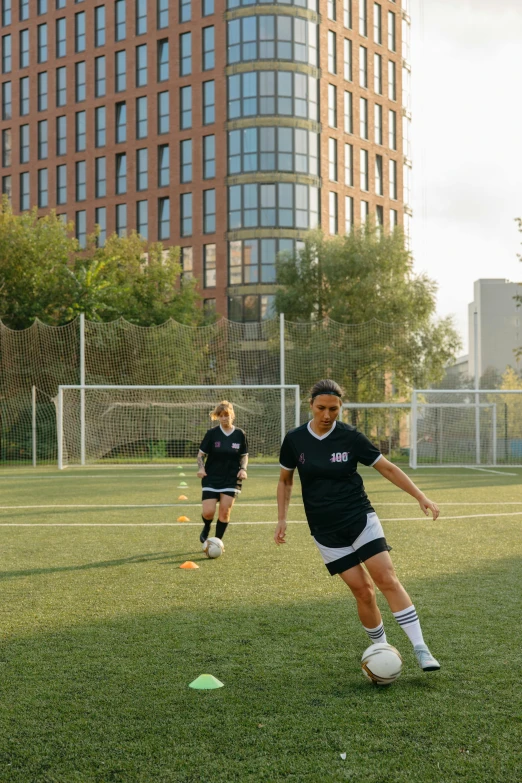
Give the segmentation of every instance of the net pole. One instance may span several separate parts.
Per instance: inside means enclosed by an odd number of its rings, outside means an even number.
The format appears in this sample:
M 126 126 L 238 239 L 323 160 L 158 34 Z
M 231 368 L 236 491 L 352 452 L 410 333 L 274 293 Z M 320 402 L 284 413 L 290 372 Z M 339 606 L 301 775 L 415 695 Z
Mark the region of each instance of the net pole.
M 410 437 L 411 441 L 410 448 L 410 466 L 413 470 L 417 468 L 417 392 L 413 389 L 411 402 L 410 423 Z
M 285 412 L 285 393 L 286 391 L 284 387 L 285 381 L 285 318 L 284 313 L 280 313 L 280 373 L 281 395 L 281 442 L 283 441 L 286 433 Z
M 492 438 L 493 436 L 492 453 L 493 465 L 497 466 L 497 406 L 495 402 L 492 411 Z
M 36 426 L 36 386 L 33 385 L 32 388 L 32 463 L 33 467 L 36 467 L 37 461 L 37 444 L 36 439 L 37 435 Z
M 295 390 L 295 428 L 299 427 L 300 423 L 300 387 L 296 385 Z
M 85 411 L 85 327 L 85 316 L 83 312 L 80 315 L 80 383 L 81 387 L 80 394 L 80 449 L 81 465 L 84 466 L 86 458 L 86 450 Z
M 478 365 L 479 359 L 478 332 L 478 314 L 475 308 L 474 315 L 474 352 L 475 374 L 475 388 L 476 392 L 475 397 L 475 432 L 476 464 L 480 464 L 481 460 L 480 447 L 480 413 L 479 400 L 480 396 L 478 392 L 479 388 L 479 369 Z
M 58 469 L 63 470 L 63 388 L 60 386 L 58 390 L 56 418 L 57 428 L 57 441 L 58 463 Z

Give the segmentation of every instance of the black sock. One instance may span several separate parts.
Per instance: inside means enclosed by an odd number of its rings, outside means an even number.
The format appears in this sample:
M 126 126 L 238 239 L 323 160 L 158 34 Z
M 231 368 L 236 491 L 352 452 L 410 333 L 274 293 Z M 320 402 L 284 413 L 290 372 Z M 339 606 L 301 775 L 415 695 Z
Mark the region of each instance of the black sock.
M 225 533 L 228 526 L 228 523 L 220 520 L 216 523 L 216 537 L 222 539 Z
M 200 539 L 201 543 L 204 543 L 208 537 L 210 532 L 211 525 L 213 521 L 213 519 L 208 520 L 203 515 L 202 518 L 204 525 L 203 529 L 200 535 Z

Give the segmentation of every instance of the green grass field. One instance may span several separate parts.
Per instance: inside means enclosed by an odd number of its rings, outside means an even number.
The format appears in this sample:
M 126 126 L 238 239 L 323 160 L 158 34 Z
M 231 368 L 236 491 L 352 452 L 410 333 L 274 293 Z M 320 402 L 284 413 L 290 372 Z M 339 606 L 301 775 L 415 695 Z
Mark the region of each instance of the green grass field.
M 354 600 L 339 578 L 329 576 L 309 535 L 296 484 L 286 547 L 274 545 L 276 468 L 252 467 L 225 539 L 226 553 L 217 561 L 206 561 L 199 546 L 200 490 L 193 466 L 181 480 L 173 467 L 65 471 L 16 469 L 0 471 L 1 644 L 0 659 L 0 783 L 216 782 L 383 783 L 423 782 L 518 783 L 522 778 L 522 732 L 520 598 L 522 583 L 522 471 L 484 472 L 470 470 L 418 471 L 414 480 L 441 506 L 442 518 L 436 523 L 421 520 L 417 505 L 370 469 L 363 472 L 367 489 L 384 526 L 398 574 L 415 601 L 427 640 L 443 671 L 426 676 L 417 667 L 409 642 L 379 597 L 389 641 L 403 652 L 404 675 L 390 688 L 376 688 L 363 679 L 358 660 L 369 643 L 356 616 Z M 201 673 L 212 673 L 226 684 L 222 689 L 200 693 L 187 685 Z M 179 480 L 188 482 L 188 502 L 177 504 Z M 178 565 L 189 559 L 199 563 L 199 571 L 181 571 Z M 171 525 L 184 513 L 192 522 Z

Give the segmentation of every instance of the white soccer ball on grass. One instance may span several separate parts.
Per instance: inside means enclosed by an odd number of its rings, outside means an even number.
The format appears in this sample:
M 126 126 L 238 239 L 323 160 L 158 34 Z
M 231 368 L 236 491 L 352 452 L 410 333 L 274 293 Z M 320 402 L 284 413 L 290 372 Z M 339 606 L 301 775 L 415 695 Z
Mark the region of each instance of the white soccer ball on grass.
M 361 664 L 363 673 L 369 680 L 378 685 L 388 685 L 396 681 L 402 672 L 402 658 L 398 650 L 388 643 L 376 643 L 367 648 L 363 654 Z
M 213 559 L 218 558 L 222 554 L 224 550 L 224 546 L 222 540 L 216 537 L 210 537 L 204 542 L 203 547 L 203 551 L 207 558 Z

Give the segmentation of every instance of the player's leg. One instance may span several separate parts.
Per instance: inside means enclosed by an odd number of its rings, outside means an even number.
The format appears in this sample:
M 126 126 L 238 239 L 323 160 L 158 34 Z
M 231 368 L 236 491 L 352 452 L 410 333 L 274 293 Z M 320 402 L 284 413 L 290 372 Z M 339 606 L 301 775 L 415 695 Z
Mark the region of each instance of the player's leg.
M 377 605 L 374 587 L 369 575 L 361 565 L 356 565 L 338 574 L 341 578 L 350 589 L 356 601 L 359 618 L 372 643 L 386 642 L 386 637 L 380 611 Z
M 202 518 L 204 526 L 200 535 L 200 542 L 204 543 L 209 536 L 212 522 L 214 518 L 217 502 L 216 493 L 212 493 L 203 491 L 202 510 Z
M 230 518 L 231 511 L 235 500 L 235 495 L 233 496 L 227 494 L 221 493 L 219 503 L 218 521 L 216 525 L 216 537 L 222 539 L 226 531 Z

